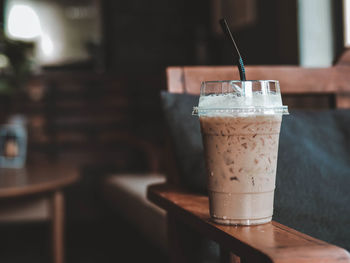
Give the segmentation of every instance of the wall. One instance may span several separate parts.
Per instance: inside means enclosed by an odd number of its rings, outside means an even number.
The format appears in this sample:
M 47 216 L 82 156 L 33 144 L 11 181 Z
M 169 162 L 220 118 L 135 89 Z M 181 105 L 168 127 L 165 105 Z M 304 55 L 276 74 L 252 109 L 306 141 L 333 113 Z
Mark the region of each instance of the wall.
M 222 36 L 213 34 L 211 22 L 212 16 L 211 10 L 212 0 L 197 1 L 176 0 L 156 0 L 146 1 L 140 0 L 118 1 L 106 1 L 101 1 L 103 13 L 105 58 L 106 70 L 113 75 L 125 77 L 128 81 L 126 88 L 130 96 L 129 101 L 133 106 L 133 133 L 149 140 L 159 147 L 163 145 L 165 133 L 159 97 L 160 90 L 166 89 L 164 72 L 166 67 L 172 65 L 225 65 L 232 64 L 231 47 Z M 297 64 L 296 0 L 288 1 L 288 5 L 282 5 L 276 0 L 257 1 L 257 22 L 253 25 L 234 32 L 246 64 Z

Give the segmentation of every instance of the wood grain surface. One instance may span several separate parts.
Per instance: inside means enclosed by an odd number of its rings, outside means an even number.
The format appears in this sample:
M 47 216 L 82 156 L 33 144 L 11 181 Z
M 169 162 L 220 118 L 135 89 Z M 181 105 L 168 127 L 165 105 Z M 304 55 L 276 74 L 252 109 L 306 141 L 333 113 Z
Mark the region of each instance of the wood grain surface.
M 282 262 L 286 263 L 297 262 L 350 262 L 350 257 L 348 252 L 343 249 L 314 238 L 304 234 L 273 221 L 271 223 L 255 226 L 228 226 L 216 224 L 210 220 L 208 202 L 208 196 L 191 193 L 176 187 L 165 184 L 153 185 L 148 188 L 148 199 L 164 209 L 178 220 L 189 226 L 200 233 L 217 242 L 224 248 L 231 251 L 245 260 L 252 262 Z
M 284 95 L 301 95 L 305 94 L 322 95 L 333 95 L 335 99 L 333 104 L 338 108 L 350 108 L 350 50 L 346 50 L 335 66 L 327 68 L 305 68 L 297 66 L 280 65 L 278 66 L 246 66 L 246 70 L 247 78 L 251 80 L 278 80 L 280 83 L 281 93 Z M 178 66 L 174 67 L 168 67 L 166 71 L 167 77 L 167 87 L 169 92 L 176 93 L 180 93 L 199 94 L 201 82 L 205 81 L 226 80 L 239 80 L 239 73 L 237 67 L 233 66 Z
M 319 93 L 335 93 L 339 90 L 350 92 L 350 86 L 346 84 L 350 82 L 350 67 L 315 68 L 303 68 L 296 66 L 247 66 L 246 71 L 247 77 L 252 80 L 263 80 L 261 79 L 279 80 L 282 94 Z M 203 81 L 226 80 L 239 80 L 239 73 L 237 68 L 232 66 L 186 66 L 184 67 L 170 67 L 167 69 L 168 81 L 168 91 L 176 93 L 182 93 L 199 94 L 200 84 Z M 176 77 L 174 81 L 170 81 L 168 77 L 176 73 Z

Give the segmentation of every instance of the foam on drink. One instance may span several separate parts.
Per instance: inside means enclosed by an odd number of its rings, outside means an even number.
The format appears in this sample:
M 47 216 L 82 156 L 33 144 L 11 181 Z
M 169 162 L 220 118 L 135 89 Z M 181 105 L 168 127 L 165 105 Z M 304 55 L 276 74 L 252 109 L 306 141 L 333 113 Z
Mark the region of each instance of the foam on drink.
M 236 94 L 232 93 L 222 94 L 216 94 L 204 96 L 200 96 L 198 108 L 203 108 L 210 109 L 215 108 L 224 108 L 222 107 L 228 108 L 251 107 L 277 107 L 282 106 L 282 100 L 280 94 L 263 94 L 260 92 L 253 92 L 251 96 L 240 96 Z

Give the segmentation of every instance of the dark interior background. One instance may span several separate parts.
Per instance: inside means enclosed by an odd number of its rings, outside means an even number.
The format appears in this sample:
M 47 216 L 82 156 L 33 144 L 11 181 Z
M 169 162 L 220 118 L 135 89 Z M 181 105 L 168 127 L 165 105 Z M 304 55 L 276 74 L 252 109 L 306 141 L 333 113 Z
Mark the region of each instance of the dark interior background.
M 129 1 L 99 1 L 101 8 L 103 42 L 100 47 L 95 48 L 90 61 L 66 65 L 57 65 L 43 68 L 42 73 L 32 79 L 28 87 L 9 99 L 3 98 L 3 116 L 8 116 L 8 112 L 17 113 L 25 113 L 28 119 L 30 136 L 30 151 L 43 153 L 54 158 L 63 158 L 81 163 L 83 167 L 98 167 L 107 170 L 130 171 L 147 170 L 147 160 L 141 155 L 146 151 L 152 151 L 160 157 L 161 147 L 164 142 L 165 133 L 160 104 L 159 95 L 161 89 L 165 89 L 165 67 L 172 65 L 232 65 L 231 47 L 227 44 L 222 35 L 217 35 L 212 29 L 211 1 L 159 0 L 146 1 L 136 0 Z M 298 64 L 297 45 L 296 1 L 289 1 L 283 4 L 276 0 L 268 0 L 263 3 L 257 0 L 256 19 L 254 24 L 235 30 L 235 36 L 246 64 Z M 29 95 L 39 89 L 42 94 L 41 99 L 33 101 Z M 70 5 L 75 5 L 71 0 Z
M 160 103 L 160 91 L 166 89 L 165 70 L 166 66 L 183 65 L 231 65 L 233 60 L 230 46 L 222 35 L 213 30 L 216 24 L 213 1 L 161 0 L 141 1 L 143 0 L 115 1 L 96 1 L 100 5 L 102 24 L 102 45 L 91 48 L 91 60 L 70 64 L 60 64 L 42 68 L 41 73 L 31 78 L 27 86 L 10 96 L 0 95 L 0 117 L 3 122 L 11 114 L 17 113 L 24 114 L 28 120 L 29 142 L 28 160 L 48 157 L 78 164 L 84 175 L 80 193 L 76 190 L 72 192 L 79 197 L 71 200 L 74 217 L 85 219 L 100 215 L 94 209 L 95 199 L 87 188 L 96 188 L 96 180 L 109 173 L 115 172 L 164 171 L 163 158 L 164 145 L 167 134 Z M 253 23 L 233 28 L 234 34 L 244 60 L 247 65 L 272 64 L 298 64 L 297 7 L 296 0 L 288 1 L 266 0 L 256 2 Z M 285 98 L 288 105 L 294 102 L 300 106 L 308 104 L 326 105 L 330 103 L 327 97 L 314 100 L 306 98 L 302 100 Z M 57 1 L 64 5 L 81 5 L 85 1 L 75 0 L 73 1 Z M 341 14 L 340 1 L 334 1 L 334 13 Z M 339 36 L 336 40 L 338 53 L 340 53 L 342 40 Z M 5 1 L 1 0 L 0 4 L 3 15 Z M 336 24 L 340 25 L 342 17 L 338 14 Z M 79 206 L 72 205 L 80 200 Z
M 114 251 L 112 244 L 107 248 L 97 240 L 105 239 L 113 242 L 112 233 L 116 235 L 123 229 L 115 229 L 111 232 L 108 226 L 115 221 L 101 199 L 99 182 L 102 177 L 114 172 L 146 172 L 152 170 L 164 171 L 163 149 L 167 134 L 160 103 L 160 91 L 166 89 L 165 70 L 166 66 L 183 65 L 231 65 L 233 60 L 230 47 L 221 35 L 216 34 L 213 30 L 213 8 L 211 0 L 139 0 L 117 1 L 100 0 L 103 42 L 101 46 L 93 48 L 91 60 L 74 64 L 44 67 L 39 75 L 33 76 L 29 81 L 27 86 L 11 95 L 0 95 L 0 118 L 3 123 L 9 115 L 17 113 L 24 114 L 28 120 L 29 142 L 28 160 L 58 159 L 79 165 L 82 176 L 81 182 L 67 190 L 68 230 L 73 230 L 68 236 L 68 245 L 75 246 L 79 243 L 77 250 L 83 253 L 90 248 L 97 250 L 96 255 L 105 249 L 112 255 Z M 262 64 L 298 64 L 297 9 L 296 0 L 285 1 L 271 0 L 257 1 L 255 23 L 234 30 L 234 34 L 244 60 L 247 65 Z M 18 234 L 17 226 L 0 226 L 0 232 L 10 235 L 6 228 Z M 29 235 L 44 230 L 48 226 L 37 226 L 28 230 Z M 342 39 L 337 37 L 337 54 L 342 50 Z M 334 12 L 341 14 L 339 1 L 335 1 Z M 3 21 L 4 0 L 0 4 L 0 14 Z M 83 2 L 79 0 L 61 2 L 72 5 Z M 104 226 L 100 228 L 94 223 L 107 220 Z M 11 238 L 7 246 L 12 247 L 17 241 Z M 86 234 L 84 223 L 93 231 Z M 68 250 L 69 259 L 74 259 L 74 253 Z M 342 24 L 340 14 L 335 23 Z M 328 99 L 324 98 L 324 104 L 328 103 Z M 46 244 L 38 244 L 44 249 Z M 96 260 L 102 259 L 97 255 Z M 39 100 L 35 95 L 39 93 Z
M 167 134 L 160 103 L 160 91 L 166 89 L 165 70 L 166 66 L 183 65 L 232 65 L 231 47 L 224 38 L 213 29 L 216 24 L 213 1 L 161 0 L 144 1 L 140 0 L 120 1 L 99 0 L 102 23 L 102 42 L 100 46 L 91 48 L 91 60 L 72 64 L 60 64 L 42 68 L 41 73 L 31 78 L 26 86 L 11 95 L 0 95 L 0 118 L 3 123 L 10 114 L 18 113 L 24 114 L 28 120 L 29 142 L 28 160 L 48 157 L 78 164 L 84 176 L 80 191 L 71 191 L 80 198 L 72 198 L 71 206 L 80 199 L 80 204 L 72 210 L 75 217 L 84 219 L 98 216 L 98 212 L 94 211 L 95 198 L 90 193 L 101 176 L 114 172 L 164 171 L 163 160 L 164 145 Z M 273 64 L 298 64 L 297 1 L 264 0 L 256 2 L 254 22 L 247 25 L 233 28 L 235 37 L 246 65 Z M 334 1 L 337 55 L 342 51 L 341 23 L 342 19 L 340 1 Z M 308 98 L 292 100 L 285 98 L 287 104 L 293 107 L 293 103 L 304 105 L 309 104 L 326 105 L 331 103 L 327 97 L 314 100 Z M 80 0 L 72 1 L 57 1 L 64 5 L 71 5 L 85 3 Z M 4 1 L 0 2 L 0 11 L 3 21 Z

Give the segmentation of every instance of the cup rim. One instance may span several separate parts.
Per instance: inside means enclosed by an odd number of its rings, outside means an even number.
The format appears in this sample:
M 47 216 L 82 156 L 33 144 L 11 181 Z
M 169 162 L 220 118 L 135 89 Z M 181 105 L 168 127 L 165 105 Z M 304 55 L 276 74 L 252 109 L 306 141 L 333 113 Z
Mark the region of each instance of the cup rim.
M 288 106 L 284 105 L 280 106 L 274 106 L 268 107 L 262 106 L 240 107 L 215 108 L 213 108 L 193 107 L 192 115 L 199 116 L 211 115 L 214 114 L 214 115 L 221 114 L 227 114 L 233 116 L 239 114 L 237 115 L 246 114 L 267 115 L 289 115 Z
M 212 80 L 206 81 L 202 81 L 202 83 L 240 83 L 249 82 L 256 83 L 263 82 L 276 83 L 276 84 L 280 82 L 278 80 L 274 80 L 268 79 L 270 80 L 247 80 L 243 81 L 239 80 L 215 80 L 217 81 Z

